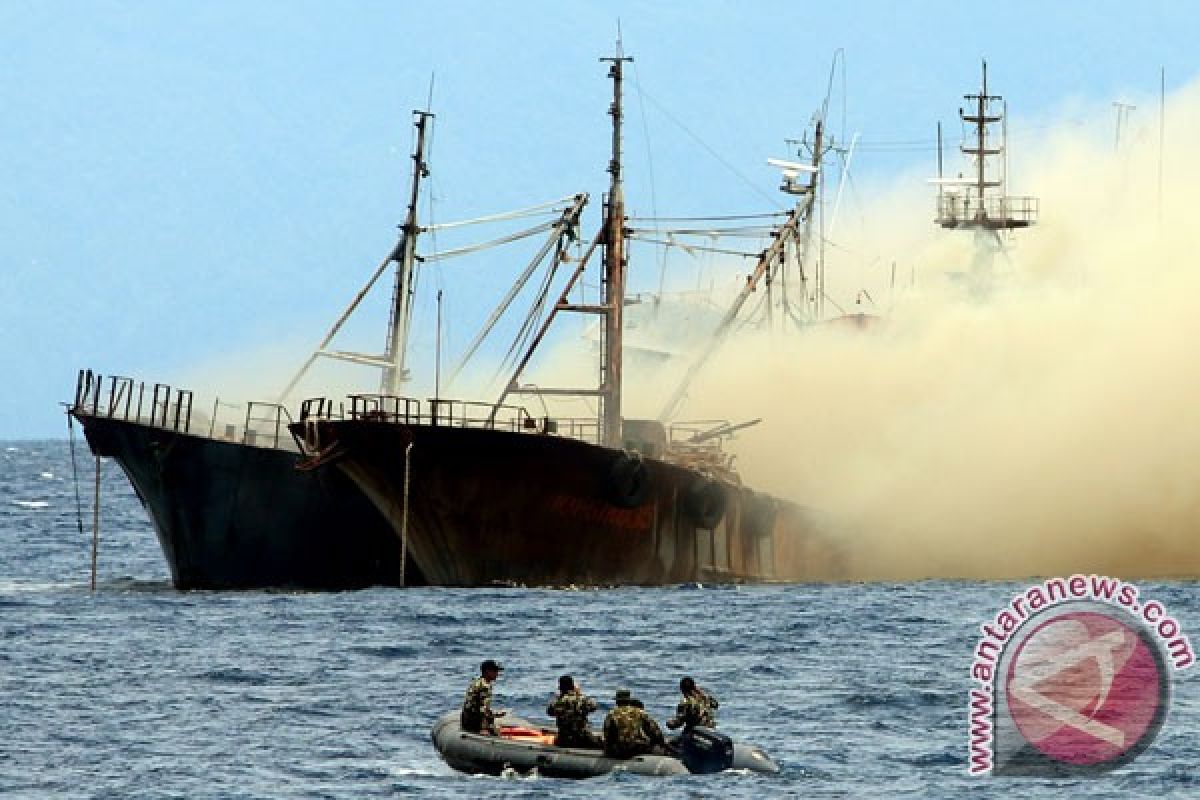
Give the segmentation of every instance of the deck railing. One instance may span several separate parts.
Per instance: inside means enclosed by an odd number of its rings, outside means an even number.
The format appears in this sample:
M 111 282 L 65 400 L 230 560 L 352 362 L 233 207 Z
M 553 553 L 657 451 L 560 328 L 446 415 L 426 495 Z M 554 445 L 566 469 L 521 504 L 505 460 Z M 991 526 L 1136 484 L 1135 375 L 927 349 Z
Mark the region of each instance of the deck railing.
M 486 429 L 522 433 L 551 434 L 593 443 L 600 442 L 600 423 L 594 418 L 534 417 L 525 407 L 441 398 L 431 398 L 424 401 L 415 398 L 382 394 L 351 394 L 345 402 L 336 402 L 324 397 L 311 398 L 301 403 L 300 420 L 334 419 L 384 422 L 398 424 Z
M 1021 196 L 986 196 L 981 204 L 979 199 L 946 191 L 937 198 L 937 223 L 944 227 L 978 225 L 995 228 L 1022 228 L 1036 223 L 1039 212 L 1038 198 Z
M 81 369 L 72 410 L 76 415 L 109 418 L 212 439 L 266 448 L 296 450 L 296 444 L 288 429 L 294 418 L 282 404 L 255 401 L 240 405 L 214 400 L 211 415 L 193 410 L 193 392 L 160 383 L 149 384 L 122 376 L 105 376 Z M 340 419 L 379 421 L 402 424 L 501 430 L 511 432 L 555 435 L 595 444 L 601 443 L 601 427 L 598 418 L 532 416 L 525 407 L 441 398 L 420 399 L 386 394 L 352 394 L 344 401 L 335 402 L 325 397 L 310 398 L 301 404 L 299 420 Z M 669 460 L 730 468 L 729 457 L 723 453 L 719 437 L 693 441 L 698 436 L 724 424 L 716 420 L 672 424 L 667 431 L 666 456 Z
M 334 401 L 325 397 L 316 397 L 301 402 L 299 421 L 320 420 L 350 420 L 382 422 L 396 424 L 488 429 L 522 433 L 549 434 L 595 444 L 601 443 L 601 424 L 597 418 L 533 416 L 522 406 L 496 405 L 484 402 L 439 398 L 431 398 L 424 401 L 410 397 L 382 394 L 351 394 L 343 401 Z M 665 455 L 668 459 L 690 464 L 701 464 L 715 471 L 731 471 L 731 457 L 723 452 L 723 436 L 712 433 L 729 427 L 728 422 L 719 420 L 677 422 L 665 430 Z
M 242 404 L 223 403 L 218 397 L 214 402 L 211 417 L 194 409 L 194 395 L 191 390 L 174 388 L 164 383 L 149 384 L 123 376 L 103 376 L 88 370 L 81 370 L 78 377 L 74 404 L 71 410 L 77 415 L 115 419 L 165 430 L 266 448 L 296 450 L 295 443 L 287 428 L 292 419 L 286 408 L 275 403 L 253 402 Z

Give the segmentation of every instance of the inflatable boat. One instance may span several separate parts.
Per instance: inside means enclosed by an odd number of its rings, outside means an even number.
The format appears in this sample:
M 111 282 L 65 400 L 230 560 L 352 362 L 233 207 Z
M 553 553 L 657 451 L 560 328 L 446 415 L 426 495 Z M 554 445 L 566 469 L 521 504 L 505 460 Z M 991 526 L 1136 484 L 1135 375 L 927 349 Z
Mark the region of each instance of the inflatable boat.
M 430 734 L 435 747 L 449 766 L 465 773 L 499 775 L 508 770 L 524 774 L 534 772 L 547 777 L 576 778 L 594 777 L 618 770 L 653 776 L 714 773 L 728 769 L 770 773 L 779 773 L 779 766 L 757 746 L 735 743 L 726 735 L 708 728 L 695 728 L 689 736 L 673 738 L 671 742 L 676 755 L 642 755 L 627 759 L 610 758 L 598 749 L 559 747 L 554 744 L 555 730 L 509 715 L 504 717 L 497 736 L 464 732 L 461 728 L 458 710 L 444 714 L 435 723 Z

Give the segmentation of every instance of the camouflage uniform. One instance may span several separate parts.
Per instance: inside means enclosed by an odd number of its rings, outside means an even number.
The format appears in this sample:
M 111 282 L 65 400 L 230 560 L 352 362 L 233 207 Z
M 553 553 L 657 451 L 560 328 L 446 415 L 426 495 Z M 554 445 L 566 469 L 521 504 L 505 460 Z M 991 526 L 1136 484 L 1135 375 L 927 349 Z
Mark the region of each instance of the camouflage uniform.
M 674 729 L 683 726 L 685 735 L 695 726 L 716 728 L 714 711 L 718 708 L 719 704 L 716 698 L 697 689 L 678 704 L 675 716 L 666 722 L 669 728 Z
M 460 715 L 460 723 L 464 732 L 497 734 L 491 705 L 492 693 L 492 683 L 485 678 L 481 676 L 474 679 L 468 686 Z
M 661 729 L 651 716 L 643 710 L 632 705 L 619 705 L 607 714 L 604 725 L 605 754 L 611 757 L 622 759 L 657 751 L 664 752 L 666 748 L 666 741 Z
M 558 731 L 555 744 L 564 747 L 582 747 L 589 748 L 602 746 L 602 742 L 589 730 L 587 716 L 598 709 L 596 701 L 576 690 L 561 692 L 552 699 L 547 708 L 547 714 L 556 719 Z

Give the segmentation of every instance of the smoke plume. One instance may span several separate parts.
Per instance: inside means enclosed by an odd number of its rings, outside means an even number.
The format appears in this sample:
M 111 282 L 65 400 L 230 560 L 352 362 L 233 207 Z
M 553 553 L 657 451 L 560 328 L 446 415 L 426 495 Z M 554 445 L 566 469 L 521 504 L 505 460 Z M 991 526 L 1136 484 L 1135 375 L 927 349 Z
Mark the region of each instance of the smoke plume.
M 946 276 L 968 268 L 973 245 L 971 232 L 933 231 L 933 189 L 915 180 L 866 210 L 860 231 L 838 230 L 846 251 L 888 253 L 871 268 L 829 251 L 829 277 L 868 284 L 882 322 L 868 333 L 823 326 L 790 336 L 747 335 L 729 343 L 692 388 L 685 415 L 766 419 L 734 442 L 746 483 L 828 513 L 842 522 L 851 577 L 860 579 L 1003 578 L 1086 572 L 1133 578 L 1200 575 L 1200 370 L 1196 353 L 1200 340 L 1200 228 L 1189 215 L 1200 164 L 1190 143 L 1200 139 L 1200 92 L 1195 85 L 1168 99 L 1160 192 L 1157 118 L 1114 150 L 1112 138 L 1065 125 L 1042 140 L 1021 139 L 1019 157 L 1027 167 L 1009 192 L 1039 196 L 1042 214 L 1036 227 L 1016 233 L 985 296 Z M 1157 108 L 1157 97 L 1139 107 Z

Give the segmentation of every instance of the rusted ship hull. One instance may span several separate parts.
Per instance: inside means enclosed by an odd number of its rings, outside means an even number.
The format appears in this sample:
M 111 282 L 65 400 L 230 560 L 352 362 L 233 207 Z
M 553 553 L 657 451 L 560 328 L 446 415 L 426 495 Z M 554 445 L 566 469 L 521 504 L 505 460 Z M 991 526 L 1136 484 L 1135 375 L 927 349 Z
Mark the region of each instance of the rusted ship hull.
M 408 553 L 429 585 L 461 586 L 505 584 L 554 586 L 657 585 L 690 582 L 741 582 L 830 580 L 841 572 L 837 548 L 817 531 L 814 517 L 806 509 L 726 482 L 710 480 L 698 472 L 650 458 L 640 459 L 642 488 L 629 484 L 629 454 L 557 435 L 365 420 L 311 420 L 293 426 L 293 431 L 306 436 L 309 446 L 327 454 L 321 472 L 341 471 L 359 486 L 407 543 Z M 406 459 L 411 473 L 405 501 Z
M 150 515 L 175 587 L 182 589 L 253 589 L 282 587 L 321 590 L 338 590 L 401 584 L 401 545 L 385 520 L 345 476 L 329 471 L 321 473 L 297 470 L 300 455 L 286 450 L 222 441 L 80 410 L 78 406 L 72 413 L 82 423 L 92 452 L 118 462 Z M 421 578 L 411 567 L 406 581 L 411 585 Z

